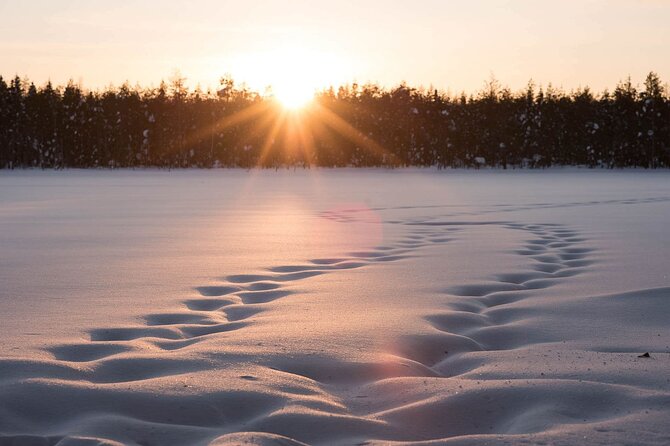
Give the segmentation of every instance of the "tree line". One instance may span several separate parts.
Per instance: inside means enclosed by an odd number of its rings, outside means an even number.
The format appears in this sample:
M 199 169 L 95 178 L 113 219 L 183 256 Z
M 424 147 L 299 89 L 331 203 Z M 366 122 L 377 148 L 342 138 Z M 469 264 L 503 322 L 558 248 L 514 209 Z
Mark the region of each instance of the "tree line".
M 0 168 L 27 168 L 155 167 L 169 168 L 202 167 L 366 166 L 509 167 L 546 167 L 554 165 L 581 165 L 610 168 L 633 167 L 656 168 L 670 166 L 670 93 L 654 72 L 648 74 L 642 87 L 634 86 L 629 78 L 619 83 L 614 90 L 595 94 L 588 87 L 569 92 L 551 87 L 539 88 L 531 82 L 524 91 L 513 92 L 492 79 L 477 94 L 455 96 L 432 89 L 412 88 L 403 83 L 393 88 L 354 84 L 318 91 L 313 104 L 296 113 L 288 113 L 272 100 L 224 78 L 216 91 L 190 90 L 180 76 L 151 90 L 125 85 L 100 91 L 87 91 L 72 82 L 56 88 L 50 82 L 40 87 L 17 76 L 8 82 L 0 76 Z

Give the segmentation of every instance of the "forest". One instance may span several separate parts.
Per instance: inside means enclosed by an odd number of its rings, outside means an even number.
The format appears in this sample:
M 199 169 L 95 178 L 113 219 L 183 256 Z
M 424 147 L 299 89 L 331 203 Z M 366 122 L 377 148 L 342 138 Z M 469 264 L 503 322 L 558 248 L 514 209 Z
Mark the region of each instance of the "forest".
M 670 93 L 657 74 L 650 72 L 642 86 L 633 85 L 629 77 L 612 90 L 596 93 L 587 87 L 568 92 L 550 86 L 539 87 L 530 81 L 525 90 L 513 92 L 492 79 L 478 93 L 453 95 L 430 88 L 413 88 L 403 83 L 393 88 L 353 84 L 318 91 L 312 103 L 300 111 L 287 111 L 271 98 L 239 85 L 226 76 L 215 91 L 186 88 L 185 79 L 178 76 L 153 88 L 123 86 L 96 91 L 87 90 L 71 81 L 66 86 L 38 85 L 17 77 L 8 81 L 0 76 L 0 168 L 112 168 L 149 167 L 170 168 L 253 167 L 272 168 L 322 166 L 327 167 L 400 167 L 404 166 L 534 168 L 569 165 L 609 168 L 637 167 L 652 168 L 670 167 Z

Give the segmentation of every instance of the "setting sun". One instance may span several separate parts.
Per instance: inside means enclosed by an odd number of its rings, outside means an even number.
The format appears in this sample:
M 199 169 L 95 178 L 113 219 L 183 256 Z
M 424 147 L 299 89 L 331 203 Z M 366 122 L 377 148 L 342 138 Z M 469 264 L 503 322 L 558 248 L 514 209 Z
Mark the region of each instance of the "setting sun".
M 274 84 L 272 91 L 274 98 L 285 108 L 291 110 L 296 110 L 305 106 L 314 98 L 315 90 L 306 80 L 296 79 L 284 79 Z
M 347 81 L 344 77 L 345 60 L 331 52 L 307 47 L 297 42 L 284 42 L 234 58 L 235 76 L 245 79 L 250 87 L 257 90 L 265 90 L 267 96 L 273 97 L 286 109 L 295 110 L 305 106 L 311 101 L 318 90 L 330 85 L 338 85 Z

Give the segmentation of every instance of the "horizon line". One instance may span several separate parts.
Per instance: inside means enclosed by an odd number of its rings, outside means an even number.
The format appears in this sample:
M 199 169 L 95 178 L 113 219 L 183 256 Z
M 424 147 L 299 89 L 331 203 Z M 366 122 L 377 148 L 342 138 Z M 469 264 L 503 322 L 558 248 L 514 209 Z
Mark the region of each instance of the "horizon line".
M 589 91 L 602 95 L 623 84 L 630 82 L 631 86 L 637 90 L 645 82 L 634 82 L 630 74 L 620 78 L 615 86 L 597 90 L 586 84 L 570 88 L 555 84 L 550 81 L 545 84 L 541 82 L 536 82 L 531 76 L 523 88 L 512 88 L 508 85 L 504 84 L 491 73 L 488 79 L 483 80 L 480 88 L 476 90 L 453 90 L 449 87 L 445 88 L 436 87 L 432 82 L 427 86 L 421 84 L 417 86 L 409 83 L 405 80 L 401 80 L 391 85 L 377 81 L 370 81 L 360 82 L 355 79 L 345 82 L 314 88 L 314 94 L 324 93 L 331 89 L 337 90 L 344 87 L 376 87 L 383 91 L 392 91 L 401 87 L 405 87 L 417 91 L 437 92 L 441 95 L 451 97 L 470 96 L 495 86 L 498 92 L 508 91 L 514 93 L 525 91 L 532 85 L 533 89 L 542 90 L 549 89 L 562 93 L 571 93 Z M 35 85 L 35 87 L 43 88 L 50 84 L 55 89 L 65 88 L 69 85 L 73 85 L 85 92 L 97 93 L 117 90 L 125 86 L 133 89 L 142 91 L 159 89 L 162 83 L 167 86 L 174 85 L 176 81 L 181 81 L 183 87 L 187 93 L 194 93 L 199 90 L 203 93 L 216 94 L 225 80 L 231 80 L 237 89 L 266 98 L 273 94 L 265 94 L 260 90 L 271 91 L 275 86 L 271 84 L 265 86 L 261 89 L 251 87 L 244 81 L 240 81 L 227 73 L 219 77 L 219 82 L 217 86 L 207 85 L 205 89 L 200 82 L 192 83 L 177 70 L 168 78 L 161 78 L 156 86 L 153 82 L 147 85 L 138 81 L 132 82 L 128 79 L 118 84 L 111 81 L 104 86 L 92 87 L 87 87 L 82 77 L 75 81 L 74 77 L 69 77 L 67 83 L 53 82 L 50 77 L 40 83 L 31 79 L 27 74 L 21 75 L 17 73 L 6 77 L 0 72 L 0 78 L 8 84 L 17 78 L 21 79 L 22 84 Z M 645 78 L 652 74 L 658 77 L 666 92 L 670 92 L 670 81 L 663 81 L 656 70 L 650 70 Z

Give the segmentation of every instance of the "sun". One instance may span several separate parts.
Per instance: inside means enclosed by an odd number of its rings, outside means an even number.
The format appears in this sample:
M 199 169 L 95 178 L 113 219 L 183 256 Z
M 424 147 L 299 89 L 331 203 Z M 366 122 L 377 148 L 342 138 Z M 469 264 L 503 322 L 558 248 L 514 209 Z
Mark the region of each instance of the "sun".
M 275 68 L 272 73 L 271 84 L 271 91 L 277 101 L 285 108 L 291 110 L 297 110 L 307 105 L 314 97 L 315 92 L 323 80 L 322 66 L 317 54 L 308 51 L 301 47 L 293 45 L 276 48 L 270 57 L 274 62 Z
M 264 96 L 274 98 L 278 104 L 288 111 L 297 111 L 309 105 L 313 100 L 317 91 L 333 85 L 341 85 L 344 81 L 345 58 L 325 46 L 305 46 L 305 41 L 286 40 L 279 42 L 273 42 L 264 48 L 242 54 L 232 60 L 235 69 L 233 74 L 244 80 L 253 89 L 266 92 Z
M 307 80 L 298 78 L 294 79 L 286 78 L 277 81 L 272 88 L 272 92 L 276 100 L 285 108 L 291 111 L 295 111 L 305 107 L 314 99 L 315 89 Z

